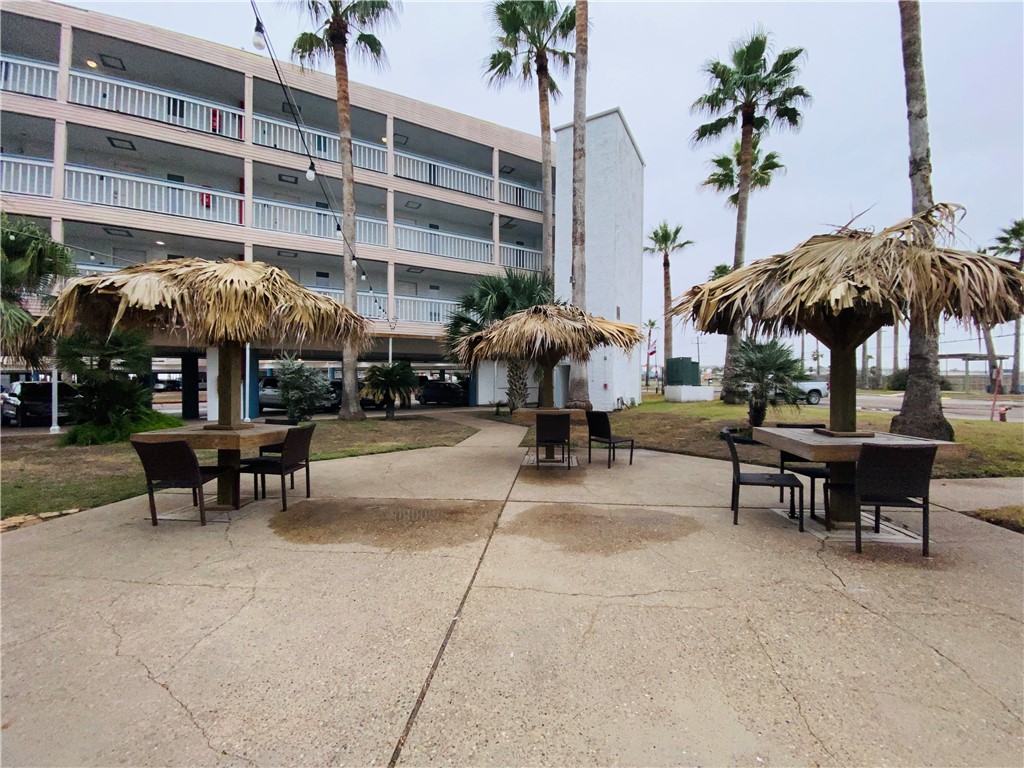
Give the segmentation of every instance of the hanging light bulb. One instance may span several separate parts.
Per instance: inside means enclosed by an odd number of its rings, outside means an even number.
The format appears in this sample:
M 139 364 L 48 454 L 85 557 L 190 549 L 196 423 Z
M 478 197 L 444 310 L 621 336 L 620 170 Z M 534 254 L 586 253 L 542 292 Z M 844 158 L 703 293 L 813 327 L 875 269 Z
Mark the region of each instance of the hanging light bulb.
M 354 257 L 351 262 L 353 269 L 355 269 L 359 266 L 358 265 L 357 261 Z
M 311 182 L 315 180 L 316 174 L 314 163 L 311 161 L 309 166 L 305 174 L 306 179 Z
M 366 281 L 367 279 L 366 274 L 364 273 L 362 274 L 361 275 L 361 281 Z
M 266 46 L 264 39 L 265 29 L 261 21 L 257 19 L 254 33 L 252 39 L 253 46 L 258 50 L 264 50 Z

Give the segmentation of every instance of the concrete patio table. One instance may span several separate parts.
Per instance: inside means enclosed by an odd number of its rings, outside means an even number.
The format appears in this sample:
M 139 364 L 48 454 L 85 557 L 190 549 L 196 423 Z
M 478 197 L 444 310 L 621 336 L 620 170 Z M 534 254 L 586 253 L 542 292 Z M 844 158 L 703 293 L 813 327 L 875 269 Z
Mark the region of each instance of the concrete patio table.
M 802 429 L 755 427 L 752 431 L 752 437 L 759 442 L 814 462 L 825 462 L 830 469 L 829 492 L 825 523 L 830 530 L 834 522 L 854 523 L 858 512 L 855 493 L 856 463 L 863 443 L 891 445 L 937 445 L 939 456 L 958 455 L 962 452 L 962 446 L 956 443 L 874 431 L 868 435 L 855 437 L 826 435 L 811 429 Z
M 220 476 L 217 481 L 217 504 L 230 505 L 236 509 L 240 507 L 239 473 L 242 451 L 256 452 L 261 447 L 282 443 L 290 427 L 283 425 L 253 424 L 241 429 L 207 429 L 205 425 L 180 427 L 134 434 L 131 439 L 141 442 L 152 443 L 169 442 L 183 439 L 194 449 L 216 449 L 218 453 L 218 465 L 234 468 L 230 476 Z

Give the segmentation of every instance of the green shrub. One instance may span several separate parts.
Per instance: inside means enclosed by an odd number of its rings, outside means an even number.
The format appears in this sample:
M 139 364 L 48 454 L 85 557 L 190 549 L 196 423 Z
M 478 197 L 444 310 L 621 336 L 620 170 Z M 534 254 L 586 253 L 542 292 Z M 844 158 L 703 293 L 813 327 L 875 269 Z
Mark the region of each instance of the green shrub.
M 891 374 L 888 378 L 886 384 L 887 389 L 894 391 L 905 391 L 909 374 L 909 369 L 898 369 Z M 939 376 L 939 386 L 941 391 L 953 391 L 953 385 L 946 377 Z
M 126 441 L 131 434 L 181 426 L 185 423 L 178 418 L 151 410 L 146 409 L 130 417 L 124 414 L 114 415 L 104 424 L 90 422 L 74 426 L 61 438 L 61 444 L 84 446 L 116 443 Z
M 274 369 L 279 385 L 280 394 L 289 419 L 300 421 L 308 420 L 332 398 L 331 386 L 322 374 L 294 358 L 285 356 L 275 364 Z

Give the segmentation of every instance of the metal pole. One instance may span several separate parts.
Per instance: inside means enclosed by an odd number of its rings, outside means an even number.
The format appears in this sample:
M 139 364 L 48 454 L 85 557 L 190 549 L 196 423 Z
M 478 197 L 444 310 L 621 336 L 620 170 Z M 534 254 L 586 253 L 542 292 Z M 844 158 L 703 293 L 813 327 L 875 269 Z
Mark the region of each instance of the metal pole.
M 246 343 L 245 352 L 245 365 L 244 392 L 242 408 L 242 418 L 244 423 L 250 423 L 251 419 L 249 414 L 251 389 L 251 347 L 250 343 Z
M 393 342 L 393 337 L 388 337 L 388 364 L 390 365 L 392 364 Z
M 49 430 L 50 434 L 59 434 L 60 432 L 58 413 L 58 371 L 55 365 L 51 370 L 51 425 Z

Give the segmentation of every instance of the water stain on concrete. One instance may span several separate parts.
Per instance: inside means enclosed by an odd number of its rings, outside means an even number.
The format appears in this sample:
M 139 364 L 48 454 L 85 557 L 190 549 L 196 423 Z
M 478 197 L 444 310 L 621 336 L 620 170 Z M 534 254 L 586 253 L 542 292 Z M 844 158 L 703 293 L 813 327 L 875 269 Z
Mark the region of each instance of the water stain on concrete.
M 694 518 L 639 508 L 612 511 L 596 506 L 568 504 L 540 504 L 532 507 L 517 516 L 503 531 L 542 540 L 557 545 L 565 552 L 608 555 L 645 548 L 648 544 L 675 541 L 700 530 L 700 526 Z
M 380 548 L 418 551 L 460 546 L 486 537 L 502 507 L 502 503 L 497 501 L 412 500 L 407 499 L 315 499 L 296 503 L 285 512 L 277 512 L 268 524 L 279 536 L 291 542 L 301 544 L 323 544 L 356 543 Z
M 557 486 L 582 485 L 586 476 L 586 468 L 575 466 L 566 471 L 564 464 L 560 466 L 543 466 L 539 469 L 534 465 L 524 465 L 521 468 L 517 477 L 517 483 L 522 482 L 530 485 L 545 486 Z

